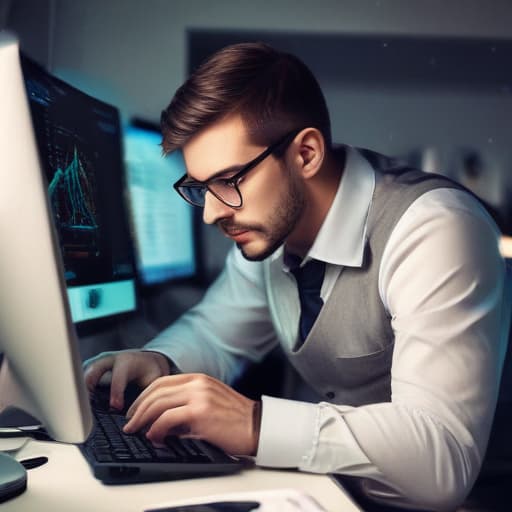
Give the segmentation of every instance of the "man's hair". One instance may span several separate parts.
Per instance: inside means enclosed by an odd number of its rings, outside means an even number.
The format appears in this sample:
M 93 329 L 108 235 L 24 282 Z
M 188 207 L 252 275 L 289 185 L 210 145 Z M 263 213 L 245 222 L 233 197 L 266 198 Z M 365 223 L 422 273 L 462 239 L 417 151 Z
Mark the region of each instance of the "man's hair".
M 279 51 L 263 43 L 242 43 L 223 48 L 203 63 L 176 92 L 171 102 L 161 115 L 162 145 L 165 154 L 183 146 L 194 134 L 231 114 L 240 114 L 247 129 L 250 139 L 257 144 L 268 145 L 289 131 L 309 127 L 317 128 L 322 134 L 327 146 L 331 147 L 331 135 L 329 114 L 323 93 L 315 77 L 303 62 L 293 55 Z

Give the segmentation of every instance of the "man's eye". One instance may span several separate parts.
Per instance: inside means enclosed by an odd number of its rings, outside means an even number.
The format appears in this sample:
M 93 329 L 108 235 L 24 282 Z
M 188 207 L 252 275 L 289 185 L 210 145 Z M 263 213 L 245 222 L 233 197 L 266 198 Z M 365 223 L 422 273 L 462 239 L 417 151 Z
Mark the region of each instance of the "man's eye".
M 227 188 L 225 187 L 233 188 L 235 187 L 235 183 L 233 182 L 231 178 L 220 178 L 214 181 L 215 184 L 220 187 Z

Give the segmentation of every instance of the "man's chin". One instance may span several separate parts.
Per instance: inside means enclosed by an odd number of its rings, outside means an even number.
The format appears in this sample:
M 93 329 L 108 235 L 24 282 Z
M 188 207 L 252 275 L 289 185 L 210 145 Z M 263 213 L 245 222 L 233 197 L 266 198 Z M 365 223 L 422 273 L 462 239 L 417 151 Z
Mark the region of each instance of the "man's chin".
M 236 244 L 238 248 L 241 252 L 244 258 L 249 261 L 261 261 L 266 258 L 265 257 L 265 256 L 258 253 L 250 253 L 245 250 L 241 244 Z
M 259 250 L 255 248 L 251 248 L 249 244 L 236 244 L 238 249 L 240 250 L 244 258 L 249 261 L 263 261 L 271 255 L 280 247 L 281 243 L 276 244 L 262 248 Z

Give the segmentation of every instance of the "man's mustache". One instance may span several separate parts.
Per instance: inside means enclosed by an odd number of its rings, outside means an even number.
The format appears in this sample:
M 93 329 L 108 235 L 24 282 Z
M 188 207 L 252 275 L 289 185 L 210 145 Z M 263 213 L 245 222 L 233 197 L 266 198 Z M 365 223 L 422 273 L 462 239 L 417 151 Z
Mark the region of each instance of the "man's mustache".
M 216 224 L 220 230 L 227 234 L 235 233 L 239 233 L 245 231 L 260 231 L 262 230 L 260 226 L 239 224 L 240 223 L 235 223 L 225 219 L 221 219 Z

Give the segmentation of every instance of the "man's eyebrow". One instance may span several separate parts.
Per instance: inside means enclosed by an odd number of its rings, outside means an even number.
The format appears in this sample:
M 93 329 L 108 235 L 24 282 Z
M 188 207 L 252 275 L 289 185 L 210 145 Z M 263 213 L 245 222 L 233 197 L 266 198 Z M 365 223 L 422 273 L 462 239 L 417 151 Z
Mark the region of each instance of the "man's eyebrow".
M 207 181 L 221 177 L 226 174 L 230 174 L 231 173 L 235 174 L 246 166 L 241 164 L 239 165 L 233 165 L 223 169 L 216 172 L 204 181 L 194 180 L 196 179 L 192 178 L 190 179 L 195 182 L 203 183 Z

